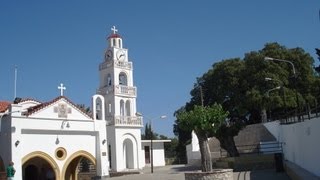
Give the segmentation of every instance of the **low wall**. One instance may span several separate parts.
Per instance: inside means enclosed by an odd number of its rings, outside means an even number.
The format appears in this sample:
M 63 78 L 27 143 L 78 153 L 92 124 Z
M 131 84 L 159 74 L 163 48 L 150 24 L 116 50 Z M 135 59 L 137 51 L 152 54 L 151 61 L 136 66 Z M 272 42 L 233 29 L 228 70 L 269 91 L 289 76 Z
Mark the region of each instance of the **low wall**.
M 314 119 L 303 121 L 305 122 L 300 122 L 292 124 L 288 124 L 280 125 L 279 121 L 276 121 L 264 124 L 267 129 L 276 137 L 279 142 L 283 143 L 283 149 L 284 159 L 293 163 L 303 168 L 317 176 L 320 177 L 320 165 L 319 167 L 320 158 L 319 154 L 320 150 L 320 144 L 318 143 L 320 135 L 320 118 L 314 118 Z
M 185 173 L 185 180 L 233 180 L 233 169 L 215 169 L 211 172 L 191 172 Z
M 297 165 L 288 161 L 285 161 L 285 170 L 288 176 L 293 180 L 319 180 L 319 177 L 318 177 L 306 170 L 302 168 Z

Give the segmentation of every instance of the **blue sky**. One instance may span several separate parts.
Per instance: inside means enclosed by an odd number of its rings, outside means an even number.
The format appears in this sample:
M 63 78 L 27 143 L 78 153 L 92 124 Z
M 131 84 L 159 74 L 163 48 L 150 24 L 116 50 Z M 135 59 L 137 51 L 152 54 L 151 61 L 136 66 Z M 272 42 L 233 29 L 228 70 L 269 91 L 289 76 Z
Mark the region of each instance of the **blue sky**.
M 90 105 L 91 97 L 99 86 L 98 64 L 103 61 L 104 51 L 107 47 L 106 38 L 111 32 L 110 28 L 115 25 L 123 39 L 125 48 L 129 48 L 129 59 L 133 62 L 134 72 L 134 84 L 138 87 L 137 110 L 152 119 L 164 114 L 168 116 L 166 120 L 155 119 L 153 123 L 155 132 L 172 137 L 173 133 L 174 111 L 184 105 L 190 98 L 189 93 L 196 79 L 209 69 L 213 63 L 229 58 L 238 57 L 242 58 L 246 52 L 260 50 L 267 42 L 277 42 L 289 48 L 301 47 L 311 54 L 318 64 L 314 48 L 320 47 L 320 23 L 319 18 L 320 0 L 274 0 L 264 1 L 248 0 L 240 1 L 186 0 L 182 1 L 162 0 L 155 1 L 145 0 L 97 0 L 93 1 L 77 0 L 62 1 L 36 0 L 23 1 L 13 0 L 1 0 L 0 5 L 0 100 L 13 100 L 14 94 L 14 66 L 18 66 L 17 96 L 32 98 L 42 101 L 48 101 L 60 95 L 57 86 L 62 82 L 67 88 L 65 95 L 75 103 Z

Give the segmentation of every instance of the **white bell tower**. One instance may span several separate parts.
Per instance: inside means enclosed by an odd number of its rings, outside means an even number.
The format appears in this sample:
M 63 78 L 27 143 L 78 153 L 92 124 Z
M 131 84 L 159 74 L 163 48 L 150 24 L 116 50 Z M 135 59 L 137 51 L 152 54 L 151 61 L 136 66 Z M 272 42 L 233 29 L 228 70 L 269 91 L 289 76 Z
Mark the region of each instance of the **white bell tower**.
M 129 61 L 128 56 L 128 49 L 123 48 L 123 42 L 121 36 L 117 33 L 118 31 L 114 26 L 111 28 L 112 32 L 107 39 L 108 43 L 108 46 L 105 53 L 103 62 L 99 64 L 100 80 L 100 85 L 97 93 L 100 94 L 105 98 L 105 118 L 107 122 L 107 134 L 108 140 L 110 168 L 116 171 L 121 171 L 131 169 L 141 169 L 144 165 L 141 147 L 141 129 L 143 126 L 142 118 L 136 115 L 136 101 L 137 89 L 133 83 L 133 69 L 132 62 Z

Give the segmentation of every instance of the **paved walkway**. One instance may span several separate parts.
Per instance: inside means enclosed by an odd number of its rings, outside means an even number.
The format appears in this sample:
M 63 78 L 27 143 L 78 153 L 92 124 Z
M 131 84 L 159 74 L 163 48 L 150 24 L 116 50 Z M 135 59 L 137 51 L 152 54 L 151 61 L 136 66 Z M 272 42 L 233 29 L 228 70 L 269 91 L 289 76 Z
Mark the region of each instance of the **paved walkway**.
M 137 174 L 117 177 L 109 178 L 112 180 L 167 180 L 184 180 L 184 172 L 186 172 L 197 171 L 198 169 L 194 167 L 191 167 L 183 165 L 173 165 L 169 166 L 159 167 L 154 167 L 154 172 L 152 175 L 149 167 L 146 168 L 141 171 L 141 174 Z M 234 172 L 234 180 L 290 180 L 290 178 L 284 173 L 278 173 L 273 169 L 269 169 L 271 170 L 258 170 L 252 171 Z

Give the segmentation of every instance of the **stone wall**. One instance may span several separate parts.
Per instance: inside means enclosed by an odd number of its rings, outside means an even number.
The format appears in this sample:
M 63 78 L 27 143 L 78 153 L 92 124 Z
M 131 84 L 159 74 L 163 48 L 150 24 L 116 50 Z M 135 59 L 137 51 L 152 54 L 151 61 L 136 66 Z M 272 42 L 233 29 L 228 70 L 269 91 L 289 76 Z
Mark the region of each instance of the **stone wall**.
M 233 169 L 215 169 L 211 172 L 191 172 L 185 173 L 185 180 L 233 180 Z

